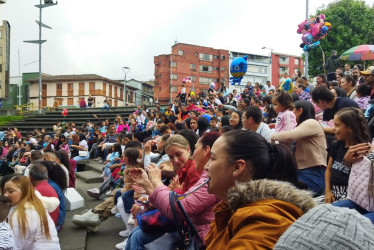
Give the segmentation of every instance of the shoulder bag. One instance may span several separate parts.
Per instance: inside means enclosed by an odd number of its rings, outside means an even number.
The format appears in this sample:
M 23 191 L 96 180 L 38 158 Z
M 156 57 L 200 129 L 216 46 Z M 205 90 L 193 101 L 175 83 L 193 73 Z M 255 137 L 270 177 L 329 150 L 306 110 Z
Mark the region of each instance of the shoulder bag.
M 348 183 L 348 199 L 349 199 L 361 207 L 369 212 L 374 212 L 374 162 L 367 157 L 363 157 L 363 159 L 353 164 L 351 170 Z

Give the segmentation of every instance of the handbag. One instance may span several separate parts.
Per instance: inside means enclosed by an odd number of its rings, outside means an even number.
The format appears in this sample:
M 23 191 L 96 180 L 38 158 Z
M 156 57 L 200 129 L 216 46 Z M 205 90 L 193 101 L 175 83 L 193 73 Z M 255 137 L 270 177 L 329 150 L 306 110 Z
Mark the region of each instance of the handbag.
M 195 250 L 199 249 L 203 247 L 203 243 L 189 217 L 183 207 L 177 194 L 172 190 L 169 194 L 169 200 L 171 207 L 179 239 L 177 243 L 177 248 L 180 249 L 191 250 Z M 182 222 L 177 214 L 175 206 L 175 202 L 177 203 L 178 207 L 184 218 Z
M 182 205 L 178 196 L 174 191 L 170 191 L 169 196 L 169 200 L 173 215 L 176 228 L 177 228 L 176 235 L 172 233 L 167 233 L 162 236 L 153 242 L 149 243 L 144 246 L 146 250 L 176 250 L 174 249 L 183 250 L 194 250 L 203 249 L 203 243 L 198 234 L 189 217 L 185 211 Z M 175 206 L 175 202 L 177 203 L 180 211 L 185 219 L 181 220 L 178 216 Z
M 79 156 L 84 157 L 86 157 L 88 153 L 88 151 L 79 151 Z
M 151 233 L 157 231 L 161 231 L 170 232 L 175 231 L 175 224 L 173 221 L 162 215 L 160 211 L 156 209 L 146 209 L 137 213 L 137 217 L 138 225 L 143 232 L 147 233 Z
M 351 170 L 348 183 L 348 198 L 356 204 L 369 212 L 374 212 L 374 162 L 367 157 L 363 157 L 363 159 L 353 164 Z

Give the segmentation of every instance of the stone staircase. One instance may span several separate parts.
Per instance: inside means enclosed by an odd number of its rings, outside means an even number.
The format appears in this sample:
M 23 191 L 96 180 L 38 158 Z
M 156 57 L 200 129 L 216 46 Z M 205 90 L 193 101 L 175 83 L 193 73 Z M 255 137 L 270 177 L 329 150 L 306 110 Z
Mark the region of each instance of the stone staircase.
M 83 171 L 79 171 L 75 173 L 76 177 L 87 183 L 101 183 L 103 182 L 103 178 L 99 176 L 102 174 L 102 170 L 105 165 L 104 164 L 94 160 L 88 159 L 90 160 L 82 160 L 77 163 L 83 166 L 84 164 Z
M 53 132 L 53 125 L 55 125 L 59 122 L 74 122 L 76 126 L 80 126 L 88 120 L 96 123 L 100 122 L 92 115 L 96 115 L 102 121 L 108 119 L 113 121 L 118 114 L 122 116 L 123 118 L 127 118 L 129 114 L 133 113 L 137 107 L 131 106 L 130 107 L 112 108 L 108 111 L 102 111 L 101 108 L 83 109 L 76 108 L 68 110 L 68 114 L 65 118 L 61 115 L 62 110 L 58 110 L 54 112 L 46 112 L 42 114 L 30 114 L 26 116 L 21 120 L 5 124 L 0 126 L 0 131 L 8 130 L 6 129 L 11 128 L 17 127 L 23 137 L 31 133 L 36 129 L 40 129 L 44 128 L 48 134 Z M 151 106 L 147 109 L 153 110 L 156 106 Z

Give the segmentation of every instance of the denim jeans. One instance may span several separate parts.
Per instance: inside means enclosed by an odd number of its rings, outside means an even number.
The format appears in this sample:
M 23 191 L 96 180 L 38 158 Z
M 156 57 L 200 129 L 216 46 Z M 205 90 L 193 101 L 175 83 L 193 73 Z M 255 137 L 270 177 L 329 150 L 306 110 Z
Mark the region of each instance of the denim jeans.
M 157 239 L 162 236 L 165 232 L 156 231 L 152 233 L 144 233 L 137 225 L 132 231 L 129 237 L 126 245 L 125 250 L 140 250 L 144 249 L 144 245 L 145 245 Z
M 332 203 L 333 206 L 339 207 L 343 207 L 351 209 L 354 209 L 362 215 L 370 220 L 371 220 L 372 223 L 374 223 L 374 212 L 369 212 L 364 209 L 352 201 L 347 199 L 348 200 L 342 200 Z
M 73 160 L 77 161 L 77 162 L 81 160 L 84 160 L 89 159 L 90 155 L 88 151 L 87 150 L 87 155 L 83 157 L 84 156 L 79 156 L 79 155 L 73 158 Z
M 321 166 L 314 166 L 316 167 L 312 167 L 298 170 L 298 179 L 303 182 L 309 187 L 307 188 L 313 192 L 314 192 L 314 198 L 323 194 L 325 190 L 325 167 Z
M 133 197 L 134 197 L 134 191 L 132 190 L 128 190 L 122 194 L 122 198 L 124 206 L 125 212 L 130 214 L 132 206 L 135 204 Z
M 108 112 L 110 107 L 109 105 L 105 105 L 102 107 L 102 111 L 104 111 L 106 109 Z

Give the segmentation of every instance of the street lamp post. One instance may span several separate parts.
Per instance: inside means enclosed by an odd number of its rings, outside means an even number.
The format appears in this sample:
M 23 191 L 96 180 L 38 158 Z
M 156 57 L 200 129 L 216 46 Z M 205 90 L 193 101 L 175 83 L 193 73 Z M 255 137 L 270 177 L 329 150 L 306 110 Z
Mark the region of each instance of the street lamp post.
M 44 4 L 42 4 L 42 0 L 40 0 L 40 4 L 39 5 L 35 5 L 35 7 L 39 8 L 39 21 L 36 21 L 39 27 L 39 39 L 37 40 L 31 40 L 25 41 L 23 42 L 30 43 L 35 43 L 39 45 L 39 113 L 41 113 L 42 107 L 41 102 L 42 82 L 42 68 L 41 70 L 42 64 L 41 66 L 42 60 L 41 56 L 42 54 L 42 47 L 41 45 L 47 40 L 41 40 L 42 34 L 42 27 L 45 28 L 52 29 L 51 27 L 46 25 L 42 23 L 42 9 L 48 7 L 50 7 L 58 4 L 58 2 L 54 3 L 53 0 L 44 0 Z
M 126 79 L 126 75 L 130 70 L 130 68 L 128 67 L 122 67 L 122 69 L 124 73 L 125 77 L 124 75 L 124 88 L 123 92 L 124 96 L 124 107 L 126 107 L 126 103 L 127 99 L 126 94 L 126 85 L 127 81 Z
M 268 60 L 270 65 L 269 70 L 269 79 L 271 83 L 272 81 L 272 59 L 271 61 L 272 53 L 273 49 L 272 48 L 264 47 L 266 46 L 262 47 L 262 49 L 269 49 Z

